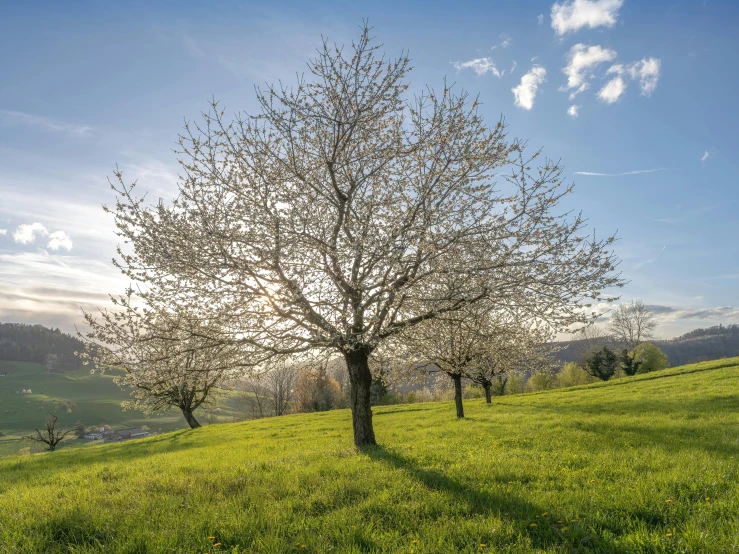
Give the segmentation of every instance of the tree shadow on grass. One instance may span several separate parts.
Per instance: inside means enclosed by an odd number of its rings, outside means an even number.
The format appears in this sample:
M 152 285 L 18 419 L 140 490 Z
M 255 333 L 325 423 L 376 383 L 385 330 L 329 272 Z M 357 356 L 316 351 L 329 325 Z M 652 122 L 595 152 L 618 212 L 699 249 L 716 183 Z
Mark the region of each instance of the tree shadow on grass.
M 627 550 L 617 545 L 608 539 L 587 533 L 579 536 L 567 536 L 561 532 L 559 527 L 551 522 L 565 519 L 563 515 L 559 515 L 505 490 L 494 491 L 474 489 L 436 469 L 422 467 L 414 460 L 408 458 L 393 450 L 378 445 L 360 449 L 361 453 L 373 460 L 378 461 L 405 472 L 409 476 L 431 490 L 449 494 L 466 504 L 469 516 L 492 516 L 512 522 L 522 535 L 528 535 L 534 547 L 544 549 L 553 547 L 562 552 L 587 552 L 594 551 L 615 554 L 626 554 Z M 539 516 L 548 511 L 549 519 L 544 520 Z M 531 526 L 535 521 L 537 526 Z

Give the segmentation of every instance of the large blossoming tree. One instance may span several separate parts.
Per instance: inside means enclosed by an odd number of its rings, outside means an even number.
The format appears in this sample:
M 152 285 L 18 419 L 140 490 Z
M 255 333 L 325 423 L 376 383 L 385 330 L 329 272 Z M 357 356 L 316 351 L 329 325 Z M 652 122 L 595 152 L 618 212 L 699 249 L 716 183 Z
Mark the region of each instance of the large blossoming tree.
M 598 240 L 584 233 L 584 218 L 560 212 L 559 202 L 571 189 L 562 183 L 561 167 L 548 161 L 534 168 L 519 142 L 508 140 L 502 123 L 488 127 L 478 111 L 478 102 L 447 87 L 408 98 L 409 59 L 405 54 L 394 60 L 381 55 L 366 26 L 350 49 L 326 43 L 292 88 L 281 84 L 256 92 L 261 111 L 228 121 L 216 101 L 199 124 L 187 124 L 180 142 L 183 174 L 175 201 L 151 206 L 117 173 L 118 202 L 113 209 L 119 232 L 132 248 L 120 254 L 119 266 L 132 279 L 141 282 L 149 303 L 181 305 L 205 318 L 216 308 L 230 315 L 229 329 L 251 328 L 241 342 L 275 354 L 298 355 L 312 350 L 333 351 L 344 356 L 350 379 L 354 441 L 357 446 L 376 444 L 370 405 L 371 370 L 368 361 L 375 348 L 407 328 L 484 299 L 566 324 L 582 317 L 582 300 L 601 299 L 606 288 L 619 284 L 609 238 Z

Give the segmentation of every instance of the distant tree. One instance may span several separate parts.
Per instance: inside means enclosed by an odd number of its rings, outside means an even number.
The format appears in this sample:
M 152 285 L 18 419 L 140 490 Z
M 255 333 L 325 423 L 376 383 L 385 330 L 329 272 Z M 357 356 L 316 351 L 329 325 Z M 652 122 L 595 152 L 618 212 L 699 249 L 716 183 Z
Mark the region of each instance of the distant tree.
M 374 375 L 370 391 L 370 400 L 372 405 L 377 405 L 382 404 L 383 399 L 388 393 L 388 389 L 384 372 L 381 370 Z
M 602 327 L 596 324 L 591 324 L 584 327 L 572 335 L 575 342 L 575 358 L 577 362 L 583 364 L 597 352 L 601 350 L 611 342 L 611 338 L 607 331 Z
M 570 362 L 565 364 L 561 371 L 556 376 L 558 387 L 569 387 L 591 383 L 594 379 L 583 367 L 573 362 Z
M 646 373 L 664 369 L 669 366 L 668 356 L 664 354 L 659 347 L 651 343 L 642 343 L 635 348 L 633 355 L 635 362 L 639 364 L 638 373 Z
M 556 376 L 549 372 L 545 371 L 537 371 L 529 378 L 526 389 L 533 392 L 552 389 L 557 386 Z
M 65 430 L 62 428 L 57 426 L 58 419 L 56 415 L 49 414 L 46 419 L 43 430 L 35 429 L 37 435 L 31 435 L 24 437 L 35 442 L 46 444 L 47 450 L 54 451 L 58 445 L 66 436 L 74 431 L 74 429 Z
M 75 436 L 78 438 L 82 438 L 86 433 L 86 428 L 82 420 L 77 420 L 74 431 L 75 431 Z
M 83 336 L 86 342 L 85 357 L 92 362 L 102 371 L 114 371 L 116 384 L 130 391 L 134 400 L 123 403 L 124 408 L 140 409 L 148 414 L 178 408 L 191 428 L 201 427 L 194 415 L 196 409 L 208 406 L 223 387 L 227 386 L 251 364 L 245 350 L 233 341 L 215 341 L 212 337 L 222 335 L 217 322 L 206 322 L 182 312 L 158 310 L 149 307 L 142 311 L 133 304 L 130 290 L 128 296 L 116 298 L 117 312 L 102 310 L 98 319 L 91 314 L 84 314 L 91 330 Z
M 625 345 L 628 350 L 632 350 L 645 341 L 651 340 L 654 336 L 654 331 L 657 325 L 652 312 L 641 300 L 633 300 L 632 302 L 624 303 L 619 306 L 612 315 L 608 327 L 610 333 L 618 343 Z
M 633 376 L 638 372 L 642 362 L 635 359 L 634 353 L 630 353 L 627 349 L 623 349 L 620 359 L 622 369 L 627 376 Z
M 338 382 L 327 374 L 327 369 L 325 364 L 319 364 L 318 367 L 305 367 L 297 380 L 295 388 L 295 396 L 296 410 L 300 412 L 314 412 L 331 410 L 339 406 L 341 398 L 341 391 Z
M 585 231 L 585 219 L 560 206 L 571 190 L 559 165 L 525 153 L 522 142 L 507 139 L 503 123 L 487 126 L 479 112 L 479 102 L 446 86 L 408 98 L 410 62 L 406 54 L 394 59 L 384 56 L 366 25 L 349 49 L 325 42 L 308 66 L 309 76 L 291 87 L 281 84 L 256 93 L 260 113 L 230 121 L 215 100 L 200 124 L 187 124 L 180 142 L 183 177 L 176 200 L 148 207 L 117 170 L 115 219 L 119 235 L 130 244 L 117 266 L 146 292 L 148 303 L 187 306 L 190 313 L 200 314 L 215 306 L 231 317 L 230 327 L 246 331 L 258 326 L 250 341 L 261 348 L 286 355 L 326 349 L 344 357 L 350 377 L 350 402 L 355 445 L 376 445 L 370 400 L 372 377 L 369 361 L 374 351 L 405 329 L 489 297 L 504 309 L 514 307 L 556 322 L 560 328 L 591 316 L 582 310 L 583 301 L 603 299 L 603 291 L 621 285 L 612 248 L 613 236 L 598 241 Z M 247 324 L 240 319 L 259 315 Z
M 280 416 L 288 413 L 291 409 L 294 402 L 294 390 L 299 373 L 299 369 L 298 365 L 288 360 L 281 360 L 271 365 L 271 369 L 266 372 L 265 379 L 269 389 L 272 411 L 275 416 Z
M 596 352 L 588 358 L 584 366 L 588 374 L 601 380 L 606 381 L 614 375 L 617 367 L 618 357 L 612 350 L 607 347 L 603 347 L 602 349 Z

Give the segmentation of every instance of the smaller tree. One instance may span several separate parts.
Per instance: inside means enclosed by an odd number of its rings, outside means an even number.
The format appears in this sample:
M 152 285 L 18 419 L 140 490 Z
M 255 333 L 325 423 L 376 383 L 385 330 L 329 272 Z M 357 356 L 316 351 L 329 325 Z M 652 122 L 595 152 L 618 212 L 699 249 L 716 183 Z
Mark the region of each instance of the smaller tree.
M 580 364 L 585 365 L 587 360 L 611 342 L 611 338 L 605 329 L 596 324 L 589 324 L 573 334 L 574 347 L 576 360 Z
M 633 358 L 639 365 L 638 373 L 646 373 L 666 369 L 669 365 L 669 361 L 667 355 L 662 352 L 657 346 L 651 343 L 642 343 L 635 348 Z
M 75 430 L 73 428 L 65 431 L 62 427 L 57 428 L 58 419 L 56 415 L 48 414 L 46 418 L 43 430 L 35 429 L 37 435 L 31 435 L 24 437 L 32 441 L 45 444 L 47 450 L 54 451 L 59 443 L 69 434 Z
M 615 373 L 618 360 L 617 356 L 609 347 L 604 347 L 595 353 L 586 361 L 585 366 L 586 371 L 592 376 L 604 381 L 610 379 Z
M 82 438 L 86 433 L 86 429 L 84 424 L 82 420 L 78 420 L 75 425 L 75 436 L 78 438 Z
M 165 308 L 149 306 L 142 311 L 132 304 L 132 291 L 128 291 L 127 296 L 114 299 L 120 311 L 112 312 L 102 310 L 98 319 L 86 312 L 85 316 L 91 331 L 82 336 L 86 344 L 85 358 L 102 371 L 110 370 L 117 374 L 114 380 L 122 388 L 131 390 L 132 401 L 123 403 L 124 408 L 140 409 L 148 414 L 178 408 L 191 428 L 201 427 L 194 415 L 195 409 L 207 407 L 222 388 L 230 384 L 245 367 L 253 367 L 245 347 L 241 347 L 237 341 L 228 339 L 227 330 L 219 324 L 217 317 L 205 321 L 188 313 Z
M 327 369 L 325 364 L 319 364 L 318 367 L 309 367 L 305 368 L 297 380 L 295 388 L 295 400 L 297 412 L 309 412 L 326 411 L 336 408 L 340 402 L 341 398 L 341 390 L 338 382 L 327 374 Z
M 634 300 L 634 301 L 622 304 L 616 310 L 611 317 L 608 328 L 611 335 L 620 343 L 626 345 L 627 349 L 631 350 L 635 348 L 643 342 L 653 338 L 657 324 L 651 311 L 641 300 Z
M 562 369 L 557 375 L 557 387 L 569 387 L 587 384 L 593 382 L 594 378 L 581 366 L 573 362 L 565 363 Z
M 621 356 L 621 367 L 624 372 L 627 376 L 632 376 L 636 374 L 641 366 L 642 362 L 635 359 L 633 353 L 629 353 L 628 349 L 623 349 Z

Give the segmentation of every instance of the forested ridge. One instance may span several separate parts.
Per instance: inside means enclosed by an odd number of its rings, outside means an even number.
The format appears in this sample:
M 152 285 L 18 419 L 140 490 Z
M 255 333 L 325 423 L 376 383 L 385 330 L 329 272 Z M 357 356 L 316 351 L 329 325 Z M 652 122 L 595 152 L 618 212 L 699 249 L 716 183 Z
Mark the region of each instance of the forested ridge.
M 62 371 L 80 368 L 81 361 L 75 353 L 83 350 L 83 345 L 81 341 L 71 335 L 63 333 L 58 329 L 52 329 L 39 325 L 29 325 L 17 323 L 0 323 L 0 360 L 9 361 L 35 362 L 49 365 L 51 370 Z
M 739 324 L 731 324 L 726 326 L 720 325 L 707 328 L 699 328 L 673 339 L 665 340 L 657 340 L 653 342 L 668 356 L 671 367 L 675 366 L 739 355 Z M 582 341 L 575 340 L 561 343 L 562 347 L 556 355 L 563 362 L 578 361 L 579 346 Z

